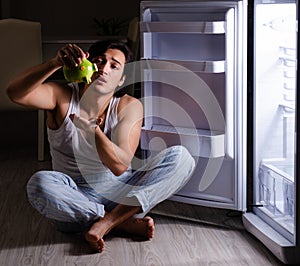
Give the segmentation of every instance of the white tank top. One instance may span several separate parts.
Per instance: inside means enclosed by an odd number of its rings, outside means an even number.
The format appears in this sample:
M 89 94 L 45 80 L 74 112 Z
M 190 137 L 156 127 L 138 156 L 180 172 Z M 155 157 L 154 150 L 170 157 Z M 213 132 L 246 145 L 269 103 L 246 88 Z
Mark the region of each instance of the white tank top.
M 107 174 L 111 174 L 110 170 L 101 162 L 95 147 L 94 143 L 90 143 L 82 136 L 80 131 L 72 122 L 69 117 L 70 114 L 74 114 L 79 115 L 80 111 L 79 104 L 79 88 L 77 83 L 70 83 L 69 85 L 72 90 L 72 95 L 69 107 L 65 118 L 62 124 L 58 129 L 54 130 L 47 128 L 48 138 L 50 146 L 50 153 L 52 157 L 52 164 L 53 170 L 62 172 L 74 178 L 74 177 L 97 174 L 104 172 Z M 114 97 L 110 101 L 105 120 L 104 132 L 109 139 L 111 139 L 111 132 L 118 123 L 117 110 L 120 98 Z

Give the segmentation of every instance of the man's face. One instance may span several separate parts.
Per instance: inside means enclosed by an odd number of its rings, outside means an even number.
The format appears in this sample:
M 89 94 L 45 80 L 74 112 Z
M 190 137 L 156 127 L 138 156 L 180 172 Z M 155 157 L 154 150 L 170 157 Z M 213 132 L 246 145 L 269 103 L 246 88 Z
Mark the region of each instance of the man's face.
M 105 94 L 109 93 L 114 92 L 117 87 L 123 85 L 125 77 L 123 75 L 124 68 L 126 59 L 124 53 L 117 49 L 108 49 L 103 55 L 92 58 L 92 62 L 96 64 L 98 68 L 98 72 L 95 72 L 92 78 L 92 85 L 95 89 L 101 93 Z

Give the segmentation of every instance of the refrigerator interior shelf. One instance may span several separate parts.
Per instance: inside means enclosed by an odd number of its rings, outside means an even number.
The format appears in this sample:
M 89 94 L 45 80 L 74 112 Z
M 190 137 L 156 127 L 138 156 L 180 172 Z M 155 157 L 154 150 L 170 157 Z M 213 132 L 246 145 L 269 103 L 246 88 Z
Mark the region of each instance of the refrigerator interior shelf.
M 186 68 L 191 71 L 197 73 L 197 72 L 212 73 L 225 73 L 225 65 L 226 61 L 225 60 L 217 61 L 194 61 L 176 60 L 172 60 L 160 58 L 158 60 L 172 63 L 171 68 L 166 68 L 165 64 L 160 65 L 158 64 L 154 65 L 149 65 L 149 69 L 164 71 L 182 71 L 182 67 L 177 69 L 173 67 L 174 65 L 172 64 L 176 64 Z M 157 59 L 141 59 L 144 60 L 155 60 Z M 156 68 L 156 67 L 156 66 L 160 68 Z
M 295 105 L 291 104 L 284 103 L 279 105 L 282 110 L 283 110 L 284 116 L 285 117 L 294 117 L 295 115 Z
M 278 47 L 283 50 L 283 54 L 287 55 L 288 56 L 292 56 L 294 59 L 296 56 L 296 48 L 292 47 L 282 46 Z
M 223 21 L 219 21 L 197 22 L 182 22 L 178 21 L 180 22 L 141 22 L 140 25 L 140 30 L 143 32 L 149 32 L 153 33 L 157 32 L 174 33 L 188 33 L 211 34 L 225 34 L 225 22 Z
M 221 132 L 205 130 L 188 128 L 180 127 L 176 127 L 161 125 L 153 125 L 149 128 L 145 127 L 142 128 L 141 148 L 145 150 L 151 150 L 158 151 L 163 149 L 163 148 L 175 145 L 182 145 L 186 147 L 190 152 L 194 156 L 208 158 L 215 158 L 225 156 L 225 134 Z
M 296 59 L 287 57 L 280 57 L 279 59 L 283 61 L 283 65 L 287 67 L 291 67 L 295 68 L 296 66 Z

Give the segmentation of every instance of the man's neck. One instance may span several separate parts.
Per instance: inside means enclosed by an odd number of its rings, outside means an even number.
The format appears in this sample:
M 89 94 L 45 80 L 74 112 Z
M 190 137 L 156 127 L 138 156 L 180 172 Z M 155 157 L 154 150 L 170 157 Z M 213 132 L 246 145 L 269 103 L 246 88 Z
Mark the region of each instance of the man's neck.
M 81 95 L 80 102 L 80 111 L 81 115 L 85 117 L 87 119 L 97 118 L 101 116 L 106 110 L 113 96 L 113 93 L 100 95 L 93 92 L 86 91 L 86 92 Z

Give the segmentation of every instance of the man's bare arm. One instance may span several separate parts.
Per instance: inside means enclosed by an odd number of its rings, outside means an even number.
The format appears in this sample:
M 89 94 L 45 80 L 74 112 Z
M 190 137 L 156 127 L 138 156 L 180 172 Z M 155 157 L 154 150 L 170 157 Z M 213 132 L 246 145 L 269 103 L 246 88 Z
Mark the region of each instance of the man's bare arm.
M 61 67 L 52 59 L 52 60 L 40 65 L 35 66 L 25 71 L 18 76 L 9 83 L 6 90 L 9 97 L 12 101 L 21 105 L 22 105 L 39 109 L 43 109 L 50 110 L 54 108 L 56 103 L 52 87 L 54 85 L 51 83 L 44 83 L 46 79 L 58 69 Z
M 46 83 L 47 78 L 64 65 L 72 66 L 80 63 L 81 59 L 87 55 L 76 45 L 68 45 L 61 49 L 60 49 L 55 57 L 44 63 L 33 67 L 23 72 L 12 80 L 11 80 L 6 89 L 7 94 L 12 101 L 19 104 L 39 109 L 53 110 L 56 105 L 56 96 L 55 92 L 59 85 L 50 82 Z
M 114 129 L 110 140 L 99 127 L 84 118 L 76 116 L 73 113 L 70 117 L 76 126 L 82 130 L 83 134 L 87 133 L 86 138 L 94 138 L 97 152 L 100 159 L 117 177 L 126 171 L 131 162 L 139 143 L 142 123 L 143 119 L 143 107 L 140 101 L 130 96 L 123 96 L 120 102 L 121 109 L 118 113 L 118 118 L 119 122 L 115 129 Z
M 119 116 L 120 116 L 119 121 L 120 121 L 115 130 L 112 134 L 112 140 L 110 141 L 98 126 L 96 129 L 95 132 L 95 137 L 96 147 L 100 158 L 103 163 L 116 175 L 120 175 L 126 171 L 131 162 L 139 143 L 143 118 L 143 108 L 141 103 L 136 99 L 130 101 L 126 106 L 121 109 Z

